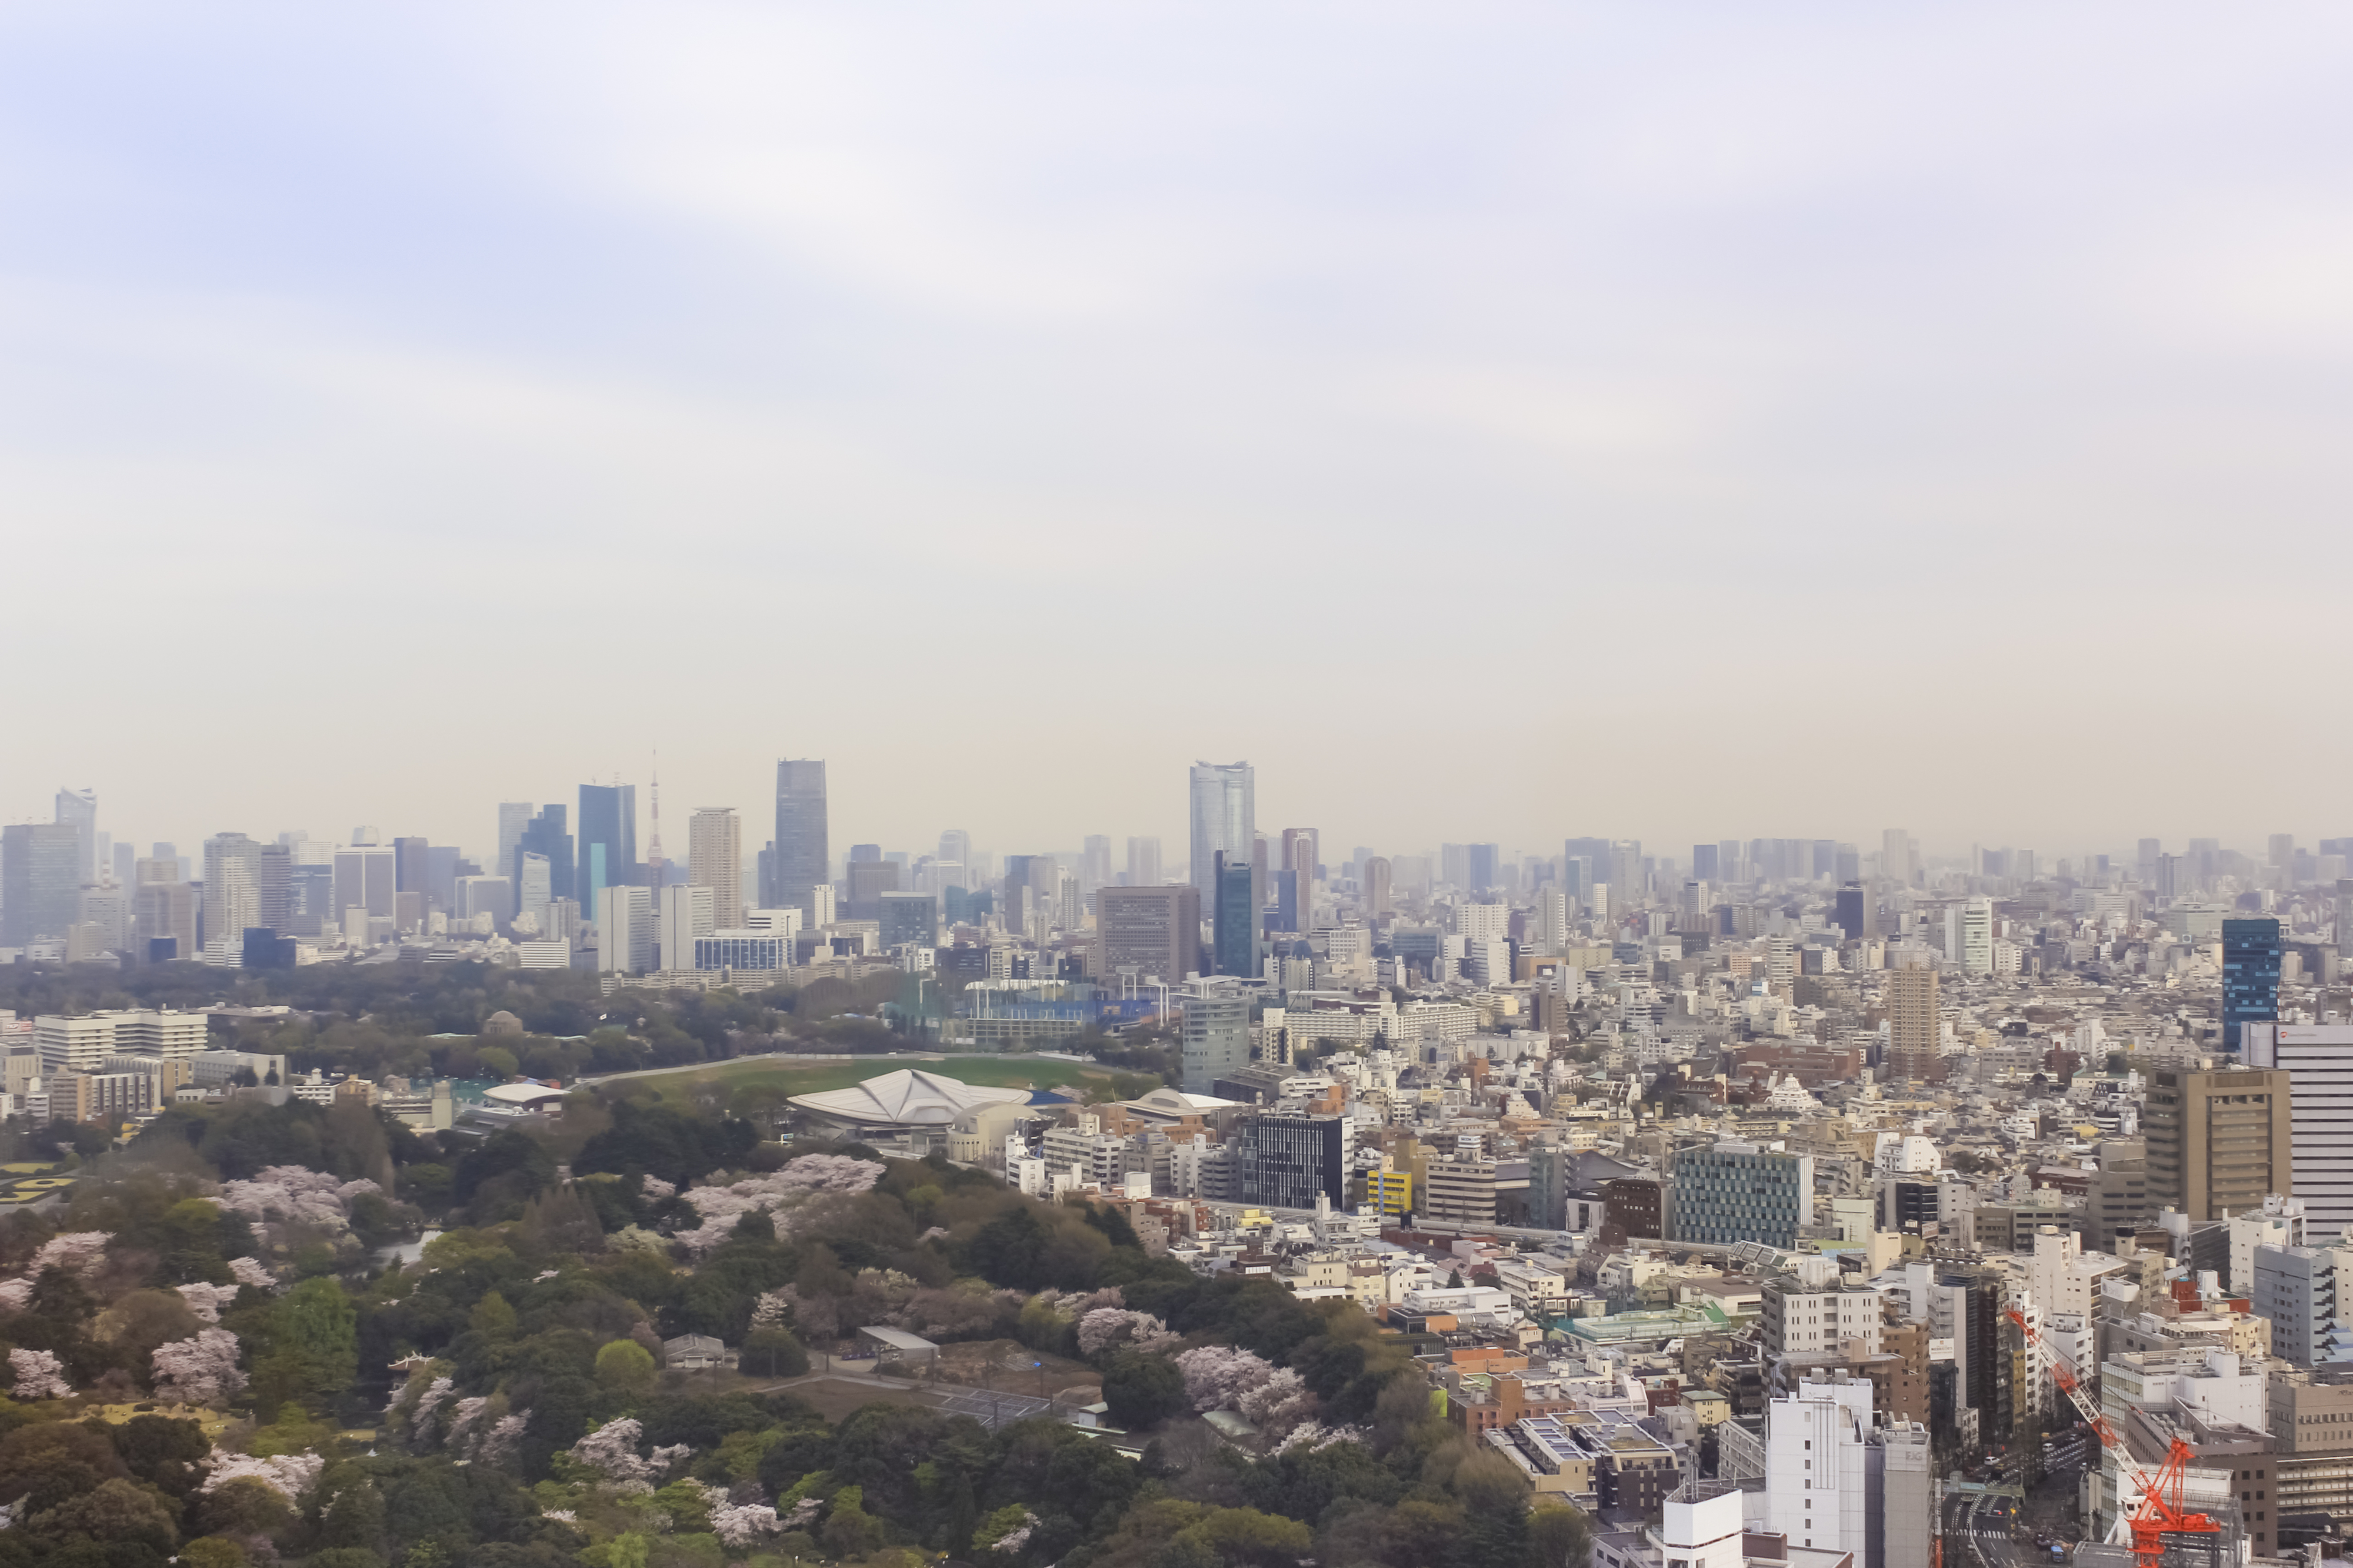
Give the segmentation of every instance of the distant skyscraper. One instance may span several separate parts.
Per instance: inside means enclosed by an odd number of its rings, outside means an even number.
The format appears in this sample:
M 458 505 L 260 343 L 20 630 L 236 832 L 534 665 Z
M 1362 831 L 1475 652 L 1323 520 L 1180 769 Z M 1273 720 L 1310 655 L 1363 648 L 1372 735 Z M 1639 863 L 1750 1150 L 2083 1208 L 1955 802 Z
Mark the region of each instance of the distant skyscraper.
M 1890 828 L 1883 831 L 1881 869 L 1883 879 L 1901 886 L 1908 886 L 1914 884 L 1917 868 L 1913 860 L 1913 841 L 1906 829 Z
M 534 807 L 528 802 L 500 803 L 498 809 L 498 856 L 489 874 L 508 878 L 510 889 L 519 887 L 518 848 L 534 814 Z M 512 906 L 497 914 L 501 921 L 511 918 L 516 910 Z
M 768 907 L 799 909 L 811 928 L 818 923 L 812 889 L 831 886 L 826 764 L 823 760 L 785 760 L 777 763 L 776 811 L 772 871 L 776 883 L 765 901 Z
M 396 889 L 396 852 L 389 847 L 356 847 L 335 850 L 333 858 L 332 908 L 329 923 L 340 926 L 349 910 L 360 909 L 371 915 L 389 916 L 395 913 Z
M 659 942 L 660 967 L 667 971 L 689 970 L 695 966 L 695 942 L 712 936 L 717 928 L 712 888 L 691 884 L 668 887 L 660 890 Z
M 1131 887 L 1153 887 L 1161 885 L 1163 879 L 1160 839 L 1156 837 L 1132 837 L 1127 839 L 1127 885 Z
M 1924 963 L 1889 972 L 1883 994 L 1890 1032 L 1885 1073 L 1891 1080 L 1926 1081 L 1940 1076 L 1941 1024 L 1936 971 Z
M 396 887 L 398 891 L 429 894 L 431 879 L 429 843 L 424 837 L 395 837 L 393 843 L 396 871 Z
M 652 968 L 655 960 L 656 925 L 649 889 L 639 887 L 611 885 L 604 890 L 597 924 L 599 932 L 599 969 L 607 973 L 641 973 Z
M 740 886 L 742 854 L 740 820 L 734 808 L 707 807 L 695 809 L 690 822 L 689 883 L 712 889 L 712 917 L 717 929 L 735 929 L 741 925 L 743 904 Z
M 940 836 L 936 858 L 944 862 L 953 862 L 960 866 L 969 866 L 971 862 L 972 845 L 970 833 L 962 829 L 952 828 L 943 831 Z
M 1285 828 L 1282 835 L 1282 867 L 1292 878 L 1292 907 L 1286 911 L 1290 918 L 1285 929 L 1303 935 L 1313 929 L 1313 892 L 1320 850 L 1320 836 L 1315 828 Z
M 1693 850 L 1693 879 L 1711 883 L 1720 881 L 1720 853 L 1718 844 L 1695 844 Z
M 232 943 L 232 951 L 241 951 L 244 930 L 260 925 L 260 845 L 244 833 L 226 833 L 206 839 L 203 900 L 203 939 L 207 946 L 225 940 Z
M 848 905 L 845 918 L 854 921 L 881 921 L 882 899 L 883 894 L 900 891 L 900 868 L 895 863 L 876 859 L 852 859 L 848 868 Z
M 1626 910 L 1639 910 L 1644 902 L 1646 880 L 1643 870 L 1641 841 L 1613 841 L 1610 850 L 1610 881 L 1612 915 Z
M 547 862 L 548 899 L 575 899 L 573 837 L 568 829 L 568 812 L 565 805 L 550 803 L 531 819 L 517 845 L 518 863 L 516 870 L 519 892 L 519 909 L 523 908 L 530 884 L 521 868 L 520 856 L 536 853 Z
M 1224 764 L 1196 763 L 1189 773 L 1190 847 L 1190 879 L 1207 902 L 1219 904 L 1217 858 L 1221 852 L 1246 868 L 1250 863 L 1255 841 L 1254 771 L 1247 762 Z
M 1849 941 L 1859 940 L 1873 933 L 1873 903 L 1870 891 L 1856 883 L 1841 887 L 1835 898 L 1835 921 Z
M 1256 929 L 1258 911 L 1252 868 L 1246 855 L 1230 857 L 1221 849 L 1213 858 L 1212 869 L 1215 973 L 1253 979 L 1258 973 Z
M 2224 1049 L 2234 1052 L 2241 1048 L 2242 1024 L 2253 1021 L 2277 1021 L 2282 953 L 2281 925 L 2275 918 L 2225 919 L 2222 922 L 2223 961 L 2221 1017 Z
M 1388 858 L 1374 856 L 1361 862 L 1363 878 L 1362 889 L 1365 909 L 1368 915 L 1377 916 L 1392 912 L 1391 885 L 1392 865 Z
M 539 936 L 551 936 L 551 922 L 554 896 L 552 891 L 555 869 L 559 863 L 569 875 L 569 859 L 559 862 L 531 848 L 527 841 L 517 849 L 517 879 L 520 885 L 517 900 L 517 920 L 528 914 L 535 923 Z
M 2336 944 L 2340 956 L 2353 957 L 2353 879 L 2340 879 L 2336 883 L 2334 904 Z
M 573 895 L 579 902 L 584 919 L 595 921 L 599 911 L 598 894 L 603 888 L 632 885 L 638 879 L 634 785 L 598 786 L 586 784 L 579 788 L 577 868 Z
M 1947 911 L 1947 958 L 1968 975 L 1989 975 L 1992 969 L 1992 905 L 1989 899 L 1973 898 L 1949 907 Z
M 1484 892 L 1499 886 L 1500 846 L 1492 843 L 1465 845 L 1465 885 L 1474 891 Z
M 285 845 L 262 846 L 259 856 L 257 894 L 258 919 L 254 923 L 280 935 L 293 934 L 293 848 Z
M 60 788 L 56 795 L 55 821 L 75 828 L 78 840 L 77 877 L 79 884 L 91 884 L 99 879 L 100 866 L 97 857 L 97 800 L 94 791 Z
M 37 940 L 65 937 L 79 917 L 80 846 L 77 829 L 69 823 L 10 825 L 0 830 L 0 945 L 21 946 Z

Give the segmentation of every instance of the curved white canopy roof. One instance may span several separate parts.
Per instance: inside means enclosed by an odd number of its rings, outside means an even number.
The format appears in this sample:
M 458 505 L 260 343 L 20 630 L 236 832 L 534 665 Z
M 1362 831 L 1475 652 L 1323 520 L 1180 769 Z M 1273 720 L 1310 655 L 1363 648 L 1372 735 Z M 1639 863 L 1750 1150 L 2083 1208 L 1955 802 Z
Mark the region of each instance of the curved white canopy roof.
M 841 1089 L 789 1097 L 789 1104 L 842 1123 L 868 1127 L 945 1127 L 975 1106 L 1027 1101 L 1030 1090 L 972 1086 L 952 1079 L 915 1069 L 901 1069 Z

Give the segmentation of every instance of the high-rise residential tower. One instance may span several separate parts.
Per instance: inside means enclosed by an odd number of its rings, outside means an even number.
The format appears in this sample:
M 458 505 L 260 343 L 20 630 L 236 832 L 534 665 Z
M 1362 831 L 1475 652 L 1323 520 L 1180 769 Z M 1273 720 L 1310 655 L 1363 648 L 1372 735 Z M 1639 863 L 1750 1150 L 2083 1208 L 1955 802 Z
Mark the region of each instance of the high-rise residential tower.
M 741 924 L 743 906 L 740 885 L 742 856 L 740 818 L 733 807 L 697 807 L 690 822 L 689 884 L 712 889 L 712 916 L 716 929 L 734 929 Z
M 1319 849 L 1319 833 L 1315 828 L 1286 828 L 1282 832 L 1282 870 L 1287 874 L 1291 893 L 1283 912 L 1289 918 L 1283 929 L 1302 934 L 1313 930 L 1313 896 Z
M 1941 1023 L 1936 970 L 1923 962 L 1889 972 L 1883 993 L 1890 1031 L 1885 1071 L 1888 1079 L 1923 1081 L 1940 1076 Z
M 579 902 L 584 919 L 595 920 L 598 912 L 598 894 L 603 888 L 633 885 L 638 880 L 634 785 L 620 784 L 607 786 L 580 785 L 577 829 L 577 870 L 573 895 Z
M 244 930 L 260 925 L 260 845 L 244 833 L 224 833 L 206 839 L 203 898 L 203 939 L 207 947 L 226 940 L 233 951 L 241 951 Z
M 1217 903 L 1218 856 L 1221 853 L 1246 868 L 1250 864 L 1255 842 L 1254 770 L 1246 761 L 1219 765 L 1204 762 L 1194 764 L 1189 773 L 1190 880 L 1206 900 Z
M 812 889 L 831 886 L 826 768 L 824 760 L 782 760 L 777 764 L 776 825 L 771 874 L 775 883 L 764 902 L 769 907 L 799 909 L 811 927 L 818 923 Z
M 79 884 L 87 885 L 99 881 L 97 815 L 98 804 L 94 791 L 60 788 L 57 793 L 55 804 L 56 823 L 71 826 L 77 834 L 78 847 L 77 874 Z

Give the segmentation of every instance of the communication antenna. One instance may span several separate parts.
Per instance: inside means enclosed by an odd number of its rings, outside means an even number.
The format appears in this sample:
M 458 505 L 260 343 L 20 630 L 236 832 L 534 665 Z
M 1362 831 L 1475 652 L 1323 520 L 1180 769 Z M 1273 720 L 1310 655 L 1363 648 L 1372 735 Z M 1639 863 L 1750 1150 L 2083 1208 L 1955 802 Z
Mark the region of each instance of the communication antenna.
M 647 866 L 649 885 L 654 889 L 652 896 L 655 902 L 659 904 L 661 889 L 666 880 L 666 863 L 662 850 L 659 823 L 659 754 L 657 749 L 653 754 L 653 768 L 650 786 L 651 805 L 651 836 Z

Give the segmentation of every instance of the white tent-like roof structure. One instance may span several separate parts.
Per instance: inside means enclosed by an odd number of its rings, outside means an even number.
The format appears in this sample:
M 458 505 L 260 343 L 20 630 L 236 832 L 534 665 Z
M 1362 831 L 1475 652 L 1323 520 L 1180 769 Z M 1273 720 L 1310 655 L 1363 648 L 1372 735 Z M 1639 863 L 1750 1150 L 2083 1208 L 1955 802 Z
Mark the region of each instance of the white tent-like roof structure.
M 970 1109 L 983 1105 L 1028 1101 L 1030 1090 L 976 1086 L 917 1069 L 901 1069 L 841 1089 L 789 1097 L 788 1104 L 845 1126 L 864 1129 L 945 1128 Z

